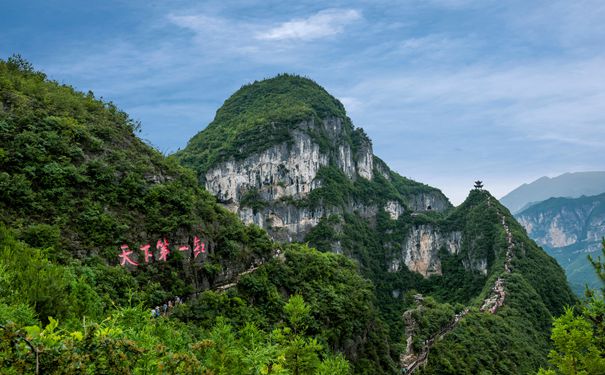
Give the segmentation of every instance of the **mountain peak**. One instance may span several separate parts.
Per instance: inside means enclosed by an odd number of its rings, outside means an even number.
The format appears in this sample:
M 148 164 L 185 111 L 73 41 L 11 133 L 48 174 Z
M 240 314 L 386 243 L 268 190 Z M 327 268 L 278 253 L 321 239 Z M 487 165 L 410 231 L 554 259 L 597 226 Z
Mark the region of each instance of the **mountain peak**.
M 500 199 L 501 202 L 514 213 L 518 213 L 529 207 L 530 205 L 547 199 L 553 197 L 567 197 L 576 198 L 584 195 L 588 196 L 595 195 L 605 192 L 605 171 L 594 171 L 592 172 L 570 172 L 551 178 L 544 176 L 530 183 L 521 185 Z
M 194 166 L 199 174 L 203 174 L 211 165 L 231 159 L 240 159 L 278 144 L 291 140 L 290 131 L 305 122 L 312 121 L 318 124 L 325 121 L 334 120 L 352 132 L 353 128 L 343 105 L 323 88 L 311 79 L 292 74 L 281 74 L 274 77 L 244 85 L 226 100 L 218 110 L 214 119 L 205 129 L 190 140 L 185 150 L 177 152 L 176 157 L 188 165 Z
M 291 120 L 291 117 L 299 118 L 300 115 L 306 116 L 313 114 L 321 118 L 332 117 L 346 117 L 345 107 L 339 101 L 313 80 L 301 76 L 289 74 L 280 74 L 274 77 L 244 85 L 224 102 L 223 106 L 219 109 L 213 122 L 210 126 L 219 125 L 225 121 L 240 120 L 248 120 L 283 121 Z

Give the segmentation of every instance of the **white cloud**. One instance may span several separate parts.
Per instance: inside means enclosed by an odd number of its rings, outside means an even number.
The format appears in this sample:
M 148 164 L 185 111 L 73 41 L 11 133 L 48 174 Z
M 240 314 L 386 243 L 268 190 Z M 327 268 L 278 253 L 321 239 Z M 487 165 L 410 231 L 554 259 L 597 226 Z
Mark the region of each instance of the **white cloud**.
M 210 29 L 224 28 L 224 24 L 221 19 L 214 18 L 204 15 L 180 15 L 170 14 L 167 19 L 178 26 L 198 32 Z
M 386 74 L 368 74 L 352 87 L 339 90 L 344 98 L 354 98 L 363 104 L 363 110 L 349 112 L 356 126 L 363 126 L 373 140 L 375 152 L 397 171 L 412 178 L 441 187 L 457 204 L 465 197 L 474 177 L 490 181 L 489 189 L 496 195 L 503 195 L 511 188 L 540 175 L 578 170 L 603 169 L 603 160 L 597 156 L 605 153 L 605 114 L 602 109 L 605 102 L 605 76 L 603 72 L 605 61 L 604 56 L 591 59 L 523 61 L 494 64 L 476 64 L 464 67 L 433 67 L 393 70 Z
M 422 0 L 421 2 L 437 7 L 456 9 L 465 7 L 481 5 L 485 5 L 485 3 L 489 3 L 489 0 Z
M 264 40 L 303 40 L 307 41 L 335 35 L 343 32 L 345 26 L 361 18 L 361 12 L 351 9 L 327 9 L 319 12 L 307 18 L 301 19 L 295 19 L 282 23 L 276 27 L 270 29 L 257 34 L 257 39 Z
M 508 128 L 535 138 L 550 134 L 549 138 L 579 144 L 581 139 L 591 140 L 605 136 L 605 116 L 599 104 L 604 100 L 605 77 L 603 73 L 605 58 L 597 58 L 585 61 L 535 62 L 531 64 L 512 66 L 471 66 L 459 69 L 406 71 L 383 78 L 369 78 L 361 82 L 351 94 L 366 101 L 366 107 L 385 111 L 393 118 L 401 118 L 400 114 L 428 107 L 433 118 L 441 113 L 448 117 L 454 108 L 458 117 L 471 116 L 467 119 L 483 119 L 504 128 Z

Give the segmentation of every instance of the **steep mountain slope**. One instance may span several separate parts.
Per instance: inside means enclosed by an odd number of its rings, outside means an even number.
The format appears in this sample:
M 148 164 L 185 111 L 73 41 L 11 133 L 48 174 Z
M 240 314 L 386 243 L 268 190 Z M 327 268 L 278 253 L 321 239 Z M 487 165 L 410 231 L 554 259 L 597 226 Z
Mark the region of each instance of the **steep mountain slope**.
M 430 359 L 420 361 L 428 373 L 522 373 L 536 370 L 546 359 L 550 318 L 574 301 L 561 268 L 531 241 L 505 208 L 486 191 L 473 189 L 464 204 L 454 208 L 439 190 L 399 176 L 372 154 L 371 142 L 361 129 L 354 128 L 342 105 L 311 80 L 295 76 L 282 75 L 245 86 L 228 99 L 208 128 L 198 133 L 176 157 L 199 173 L 198 178 L 217 199 L 244 220 L 266 228 L 273 238 L 282 241 L 305 241 L 323 251 L 341 253 L 355 260 L 363 273 L 374 282 L 378 304 L 389 333 L 395 358 L 404 353 L 412 362 L 400 361 L 404 368 L 431 353 Z M 403 319 L 404 313 L 418 308 L 414 293 L 432 296 L 419 321 Z M 437 332 L 446 332 L 442 340 L 433 340 Z M 458 344 L 451 347 L 440 344 L 454 339 Z M 492 342 L 505 342 L 504 352 Z M 491 324 L 496 324 L 500 329 L 492 333 Z M 476 338 L 472 333 L 475 329 L 482 332 Z M 220 150 L 208 150 L 214 143 Z M 493 367 L 499 361 L 505 365 Z
M 600 249 L 601 240 L 605 235 L 605 193 L 594 196 L 585 196 L 578 198 L 552 198 L 536 204 L 514 216 L 524 227 L 531 238 L 546 249 L 548 253 L 555 257 L 565 270 L 574 290 L 578 294 L 582 294 L 586 283 L 592 288 L 598 287 L 598 280 L 586 256 Z
M 515 214 L 527 208 L 531 205 L 553 197 L 561 197 L 576 198 L 584 195 L 588 196 L 593 195 L 597 195 L 605 192 L 605 172 L 577 172 L 573 173 L 566 173 L 556 177 L 551 178 L 547 177 L 542 177 L 528 184 L 524 184 L 515 189 L 500 199 L 500 200 L 511 212 Z
M 367 217 L 375 216 L 379 209 L 386 209 L 394 218 L 405 210 L 422 211 L 431 210 L 442 211 L 452 207 L 446 197 L 438 190 L 402 177 L 390 171 L 386 165 L 373 155 L 371 142 L 362 130 L 354 128 L 342 105 L 322 88 L 310 80 L 290 75 L 281 75 L 274 78 L 244 86 L 225 102 L 210 125 L 190 140 L 186 148 L 175 155 L 182 163 L 195 169 L 208 190 L 246 223 L 254 223 L 267 230 L 276 239 L 301 241 L 322 217 L 358 211 Z
M 197 373 L 300 372 L 348 373 L 349 364 L 339 353 L 345 353 L 356 369 L 370 373 L 390 372 L 394 369 L 386 330 L 378 316 L 372 284 L 360 275 L 356 264 L 338 254 L 323 254 L 302 246 L 278 247 L 261 228 L 244 225 L 236 216 L 223 208 L 198 183 L 194 173 L 169 160 L 134 136 L 138 125 L 113 105 L 49 80 L 20 57 L 0 62 L 0 358 L 3 373 Z M 163 311 L 162 317 L 153 320 L 148 309 L 172 302 L 177 295 L 187 302 Z M 268 282 L 266 274 L 280 275 Z
M 176 252 L 165 258 L 175 265 L 182 263 L 178 274 L 160 268 L 173 282 L 165 285 L 181 285 L 179 293 L 184 294 L 193 286 L 209 285 L 228 278 L 231 273 L 246 269 L 255 262 L 270 257 L 272 244 L 264 232 L 244 226 L 232 215 L 216 204 L 212 196 L 199 187 L 192 173 L 165 158 L 134 135 L 137 125 L 111 103 L 104 103 L 87 94 L 75 92 L 72 88 L 47 81 L 43 74 L 5 62 L 1 67 L 0 126 L 0 220 L 6 225 L 18 229 L 22 238 L 32 246 L 56 248 L 56 259 L 99 257 L 113 264 L 118 264 L 121 244 L 129 244 L 136 254 L 132 254 L 133 262 L 146 263 L 137 246 L 154 242 L 149 251 L 155 252 L 153 260 L 159 260 L 159 250 L 155 246 L 158 239 L 165 239 L 174 245 L 193 246 L 195 235 L 202 240 L 207 251 L 194 260 L 189 252 Z

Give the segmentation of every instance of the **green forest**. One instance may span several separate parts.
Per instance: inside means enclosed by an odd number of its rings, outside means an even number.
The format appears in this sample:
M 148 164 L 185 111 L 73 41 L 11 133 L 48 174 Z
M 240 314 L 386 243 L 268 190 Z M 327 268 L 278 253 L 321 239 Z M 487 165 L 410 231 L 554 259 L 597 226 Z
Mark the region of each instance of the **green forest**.
M 291 129 L 304 121 L 317 121 L 336 115 L 350 125 L 342 104 L 311 80 L 289 75 L 244 86 L 224 104 L 209 127 L 189 142 L 195 148 L 167 158 L 136 136 L 141 126 L 115 105 L 51 80 L 18 55 L 0 63 L 0 373 L 10 374 L 401 374 L 400 355 L 407 350 L 405 316 L 415 323 L 412 347 L 418 351 L 457 316 L 464 316 L 450 332 L 430 348 L 430 360 L 417 370 L 419 374 L 605 374 L 605 308 L 602 291 L 589 291 L 581 302 L 573 295 L 559 265 L 527 237 L 521 225 L 486 191 L 473 189 L 464 203 L 443 212 L 407 213 L 394 220 L 380 209 L 373 224 L 355 214 L 324 217 L 303 243 L 279 244 L 258 226 L 244 224 L 200 185 L 200 175 L 219 161 L 239 157 L 289 139 Z M 401 241 L 409 229 L 424 225 L 461 232 L 465 238 L 459 255 L 441 251 L 443 273 L 425 278 L 405 267 L 396 272 L 385 272 L 390 242 Z M 322 187 L 301 203 L 309 207 L 342 205 L 352 198 L 367 202 L 405 201 L 411 192 L 435 190 L 395 174 L 370 181 L 351 181 L 330 165 L 321 170 Z M 481 309 L 497 279 L 503 279 L 507 294 L 504 305 L 492 315 Z M 486 274 L 466 270 L 464 261 L 478 257 L 489 259 Z M 605 282 L 605 241 L 603 257 L 591 260 L 600 280 Z M 517 248 L 512 260 L 506 259 L 507 237 L 501 218 Z M 351 126 L 349 143 L 368 137 Z M 263 201 L 251 192 L 246 204 L 262 207 Z M 342 255 L 330 251 L 335 238 L 344 245 Z M 506 261 L 512 265 L 512 272 L 504 272 Z M 124 262 L 127 253 L 135 264 Z M 143 245 L 150 244 L 148 257 Z

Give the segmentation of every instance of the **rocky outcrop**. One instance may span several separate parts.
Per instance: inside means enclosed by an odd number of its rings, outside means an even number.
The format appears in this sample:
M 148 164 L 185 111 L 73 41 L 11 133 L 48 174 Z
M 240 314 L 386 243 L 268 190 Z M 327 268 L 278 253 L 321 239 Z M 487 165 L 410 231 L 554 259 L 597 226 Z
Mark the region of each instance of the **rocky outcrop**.
M 356 212 L 365 217 L 376 216 L 377 207 L 359 204 L 352 202 L 346 207 L 323 207 L 310 209 L 291 203 L 305 198 L 312 190 L 321 187 L 321 180 L 317 178 L 320 168 L 333 163 L 350 179 L 363 178 L 370 180 L 373 176 L 373 156 L 371 144 L 368 139 L 362 139 L 356 150 L 352 150 L 351 144 L 343 141 L 349 137 L 350 128 L 339 118 L 330 118 L 318 123 L 312 119 L 299 124 L 291 130 L 291 141 L 278 144 L 242 160 L 229 160 L 218 164 L 207 171 L 204 177 L 206 189 L 215 195 L 219 201 L 232 211 L 237 213 L 245 223 L 253 223 L 268 230 L 277 239 L 289 241 L 301 241 L 309 230 L 318 223 L 320 218 L 333 213 Z M 403 212 L 403 206 L 394 204 L 389 206 L 396 217 Z M 329 148 L 321 147 L 317 138 L 320 136 L 331 144 Z M 248 206 L 251 199 L 263 207 Z
M 605 193 L 601 195 L 576 198 L 553 198 L 535 204 L 515 216 L 518 221 L 525 229 L 530 237 L 556 259 L 565 270 L 569 281 L 576 294 L 582 296 L 586 285 L 592 288 L 597 288 L 600 284 L 587 257 L 588 253 L 595 256 L 600 247 L 601 240 L 605 235 Z
M 433 275 L 441 275 L 442 271 L 438 251 L 443 248 L 451 254 L 460 254 L 462 239 L 462 233 L 458 231 L 446 233 L 442 233 L 437 229 L 430 225 L 419 225 L 412 229 L 406 239 L 402 246 L 400 256 L 392 260 L 389 271 L 397 273 L 403 264 L 409 269 L 419 273 L 426 277 Z
M 361 146 L 354 157 L 350 145 L 346 143 L 337 144 L 346 136 L 342 120 L 338 118 L 331 118 L 317 125 L 314 120 L 303 122 L 291 131 L 291 141 L 276 145 L 259 153 L 249 156 L 243 160 L 229 160 L 212 167 L 204 176 L 206 188 L 215 195 L 222 203 L 239 205 L 244 195 L 251 191 L 257 192 L 264 201 L 275 201 L 285 197 L 296 199 L 304 198 L 314 189 L 320 186 L 320 181 L 315 178 L 321 166 L 327 166 L 332 159 L 342 172 L 350 178 L 372 178 L 372 165 L 373 157 L 371 145 L 369 141 Z M 328 150 L 323 150 L 311 134 L 322 133 L 332 142 L 335 150 L 333 154 Z
M 199 178 L 220 203 L 236 214 L 247 224 L 254 224 L 264 229 L 279 242 L 304 241 L 313 228 L 324 218 L 334 215 L 344 219 L 348 213 L 363 219 L 374 230 L 383 211 L 394 221 L 408 222 L 416 212 L 445 211 L 453 206 L 439 190 L 399 175 L 373 154 L 371 142 L 362 129 L 355 128 L 335 98 L 324 96 L 322 104 L 317 101 L 324 91 L 319 89 L 311 98 L 293 86 L 280 87 L 279 95 L 285 95 L 287 104 L 304 96 L 301 108 L 312 109 L 313 114 L 303 111 L 291 110 L 297 119 L 282 119 L 283 111 L 272 111 L 280 100 L 266 96 L 259 85 L 256 100 L 249 99 L 250 92 L 238 91 L 218 112 L 214 121 L 190 141 L 186 149 L 179 153 L 179 160 L 200 172 Z M 442 273 L 437 251 L 444 245 L 452 253 L 459 252 L 461 235 L 442 234 L 431 229 L 430 237 L 424 238 L 426 233 L 393 245 L 392 248 L 404 247 L 404 255 L 398 256 L 390 268 L 399 268 L 397 261 L 424 275 Z M 336 237 L 326 250 L 346 253 L 351 249 L 343 249 L 347 242 L 340 243 Z M 257 106 L 250 106 L 253 102 L 269 112 L 260 114 Z M 228 136 L 236 129 L 241 138 Z M 383 269 L 387 269 L 391 259 L 385 259 Z M 258 122 L 258 134 L 253 132 Z M 248 124 L 255 117 L 257 122 Z
M 319 186 L 319 182 L 315 178 L 319 169 L 328 164 L 329 156 L 320 152 L 320 148 L 307 133 L 297 130 L 293 133 L 293 142 L 276 145 L 258 154 L 252 155 L 241 161 L 230 160 L 219 164 L 208 171 L 205 176 L 206 189 L 213 193 L 221 203 L 234 204 L 238 207 L 240 202 L 245 194 L 252 191 L 257 191 L 264 201 L 274 201 L 284 197 L 301 198 L 306 196 L 310 191 Z M 346 168 L 345 162 L 344 161 L 342 166 Z
M 441 194 L 437 192 L 430 192 L 426 193 L 422 192 L 417 194 L 411 195 L 408 204 L 413 211 L 435 211 L 442 212 L 449 208 L 450 205 L 446 198 Z
M 599 241 L 605 234 L 605 194 L 593 197 L 584 197 L 575 199 L 563 198 L 555 198 L 539 203 L 516 215 L 517 220 L 524 227 L 531 238 L 541 245 L 551 248 L 560 248 L 584 242 L 589 244 Z
M 384 210 L 389 214 L 391 219 L 393 220 L 397 220 L 401 214 L 402 215 L 405 211 L 404 207 L 400 202 L 396 201 L 387 201 L 386 205 L 384 206 Z

